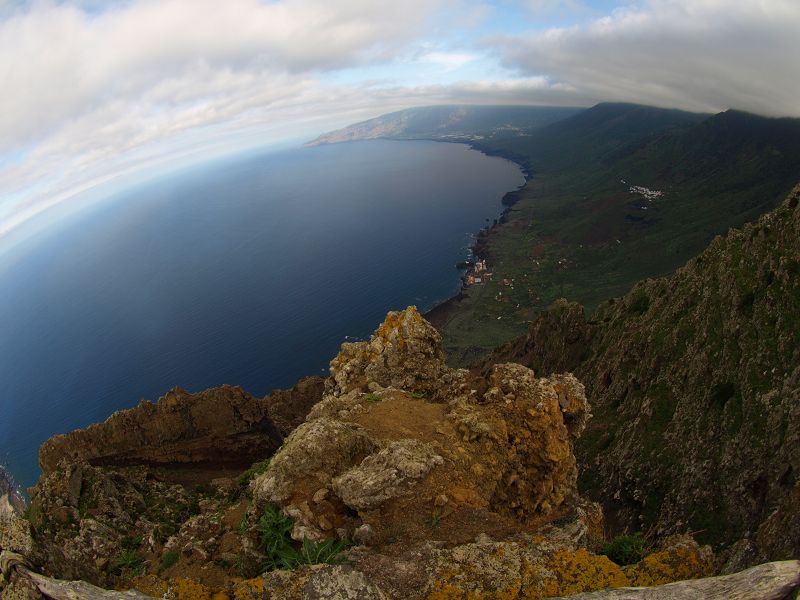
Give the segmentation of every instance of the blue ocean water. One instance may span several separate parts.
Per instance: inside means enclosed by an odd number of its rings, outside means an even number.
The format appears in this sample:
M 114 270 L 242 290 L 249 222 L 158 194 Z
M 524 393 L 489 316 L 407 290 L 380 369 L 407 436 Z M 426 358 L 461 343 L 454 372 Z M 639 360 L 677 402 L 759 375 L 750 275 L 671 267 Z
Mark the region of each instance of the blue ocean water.
M 517 166 L 503 159 L 487 157 L 463 145 L 418 141 L 370 141 L 275 152 L 249 153 L 166 175 L 97 203 L 0 258 L 0 459 L 26 487 L 38 479 L 37 450 L 45 438 L 106 419 L 113 411 L 134 406 L 142 398 L 154 400 L 176 384 L 193 392 L 225 383 L 238 384 L 259 397 L 309 374 L 322 373 L 346 336 L 366 338 L 388 312 L 414 303 L 423 311 L 458 291 L 460 274 L 453 265 L 464 258 L 470 236 L 501 212 L 501 197 L 524 181 Z

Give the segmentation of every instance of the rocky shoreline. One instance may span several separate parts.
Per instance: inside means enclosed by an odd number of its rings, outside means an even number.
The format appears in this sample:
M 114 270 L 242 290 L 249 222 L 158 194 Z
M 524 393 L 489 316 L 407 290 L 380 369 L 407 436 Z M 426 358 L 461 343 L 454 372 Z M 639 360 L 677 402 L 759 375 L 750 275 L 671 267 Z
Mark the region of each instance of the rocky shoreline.
M 493 224 L 480 230 L 476 235 L 475 241 L 469 249 L 470 255 L 476 260 L 486 261 L 489 257 L 487 248 L 490 236 L 496 233 L 497 226 L 507 222 L 508 215 L 513 207 L 520 199 L 523 191 L 533 176 L 533 171 L 528 159 L 520 155 L 498 151 L 477 144 L 473 141 L 457 142 L 464 143 L 472 149 L 490 157 L 500 157 L 515 163 L 520 169 L 525 179 L 523 183 L 515 189 L 508 192 L 501 198 L 501 203 L 504 207 L 499 216 L 494 220 Z M 422 315 L 439 330 L 459 308 L 460 301 L 464 299 L 467 286 L 463 276 L 461 286 L 456 294 L 438 303 Z

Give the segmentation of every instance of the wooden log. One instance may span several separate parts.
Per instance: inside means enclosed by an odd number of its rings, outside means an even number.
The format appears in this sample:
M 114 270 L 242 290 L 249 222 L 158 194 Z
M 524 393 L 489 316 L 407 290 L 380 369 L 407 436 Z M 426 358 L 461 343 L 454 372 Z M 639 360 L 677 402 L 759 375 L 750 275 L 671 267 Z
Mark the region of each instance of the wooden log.
M 788 600 L 800 587 L 800 560 L 767 563 L 730 575 L 677 582 L 654 587 L 620 588 L 574 595 L 562 598 L 561 600 L 682 600 L 693 599 L 716 600 Z

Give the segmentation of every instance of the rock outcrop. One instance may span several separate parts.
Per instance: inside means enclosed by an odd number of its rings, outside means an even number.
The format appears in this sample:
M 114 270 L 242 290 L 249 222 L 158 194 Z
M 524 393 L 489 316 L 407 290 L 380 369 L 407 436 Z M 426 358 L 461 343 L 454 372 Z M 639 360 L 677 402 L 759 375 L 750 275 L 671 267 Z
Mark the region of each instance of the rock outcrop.
M 538 378 L 531 369 L 515 364 L 497 364 L 483 374 L 446 367 L 437 331 L 412 308 L 389 315 L 368 342 L 344 345 L 325 382 L 306 381 L 299 389 L 303 398 L 324 394 L 271 458 L 221 475 L 207 465 L 214 439 L 235 456 L 247 456 L 246 439 L 265 452 L 299 419 L 290 407 L 290 396 L 281 396 L 280 414 L 234 387 L 193 395 L 175 390 L 160 401 L 112 417 L 106 424 L 55 439 L 43 454 L 48 468 L 34 490 L 29 515 L 31 542 L 20 581 L 100 594 L 91 584 L 171 598 L 391 599 L 542 598 L 618 586 L 651 585 L 712 574 L 713 554 L 689 538 L 674 538 L 636 565 L 623 567 L 592 551 L 604 540 L 602 508 L 578 495 L 574 446 L 590 416 L 583 386 L 570 373 Z M 209 412 L 216 401 L 222 406 L 212 427 Z M 51 466 L 57 448 L 64 458 Z
M 466 371 L 446 367 L 438 333 L 413 308 L 390 314 L 369 341 L 343 345 L 342 352 L 332 361 L 329 393 L 312 410 L 305 423 L 291 434 L 266 471 L 253 482 L 254 512 L 266 503 L 275 503 L 295 519 L 294 537 L 321 539 L 337 528 L 347 536 L 365 524 L 376 530 L 403 528 L 411 540 L 424 539 L 429 533 L 426 523 L 435 517 L 439 527 L 450 521 L 465 539 L 500 526 L 510 526 L 545 516 L 576 496 L 576 469 L 572 446 L 588 417 L 588 405 L 581 384 L 569 374 L 537 379 L 531 370 L 517 365 L 498 365 L 485 377 L 476 377 Z
M 144 400 L 135 408 L 116 412 L 103 423 L 70 433 L 53 437 L 42 445 L 39 455 L 40 465 L 45 475 L 53 472 L 62 460 L 70 462 L 84 460 L 97 465 L 160 465 L 189 466 L 208 465 L 218 469 L 229 465 L 240 468 L 273 453 L 288 433 L 302 421 L 310 408 L 322 396 L 323 380 L 317 377 L 308 377 L 289 390 L 276 392 L 264 399 L 255 398 L 239 387 L 224 386 L 193 394 L 176 387 L 154 403 Z
M 532 324 L 527 335 L 501 348 L 483 365 L 486 372 L 497 362 L 518 361 L 543 373 L 573 370 L 586 386 L 595 416 L 577 446 L 582 490 L 601 502 L 619 530 L 650 530 L 661 536 L 688 528 L 725 551 L 728 572 L 768 560 L 796 558 L 800 553 L 800 268 L 800 186 L 778 208 L 754 223 L 715 239 L 708 249 L 669 277 L 641 282 L 625 297 L 603 304 L 588 321 L 581 306 L 561 300 Z

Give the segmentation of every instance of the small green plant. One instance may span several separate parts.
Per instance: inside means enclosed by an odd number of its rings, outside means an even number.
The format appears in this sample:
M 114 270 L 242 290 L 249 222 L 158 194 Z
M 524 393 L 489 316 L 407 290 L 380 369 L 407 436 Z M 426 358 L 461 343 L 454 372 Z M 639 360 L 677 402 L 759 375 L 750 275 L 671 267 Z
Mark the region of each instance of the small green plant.
M 144 571 L 144 561 L 138 553 L 132 550 L 126 550 L 114 560 L 111 566 L 111 572 L 116 575 L 126 578 L 132 578 L 141 575 Z
M 250 523 L 246 511 L 240 519 L 237 525 L 237 529 L 240 535 L 245 535 L 250 526 Z
M 336 541 L 332 539 L 327 539 L 321 542 L 316 542 L 305 537 L 299 552 L 299 564 L 345 564 L 349 562 L 343 555 L 348 546 L 347 540 L 342 540 Z
M 244 578 L 245 574 L 245 569 L 244 562 L 242 556 L 237 554 L 234 559 L 233 564 L 234 571 Z
M 262 570 L 275 570 L 280 569 L 291 570 L 301 565 L 310 564 L 344 564 L 347 560 L 342 555 L 347 546 L 347 542 L 328 539 L 318 543 L 305 537 L 299 550 L 295 548 L 290 536 L 294 523 L 292 519 L 284 514 L 276 507 L 272 505 L 267 505 L 256 527 L 259 535 L 262 548 L 267 558 L 262 565 Z
M 159 566 L 158 571 L 159 574 L 164 571 L 176 564 L 179 558 L 179 554 L 174 551 L 170 551 L 165 554 Z
M 427 393 L 419 391 L 415 391 L 410 394 L 411 397 L 417 399 L 422 399 L 427 397 Z
M 382 398 L 379 394 L 375 393 L 368 393 L 363 396 L 363 399 L 367 402 L 378 402 L 383 399 Z
M 121 541 L 121 545 L 123 549 L 128 550 L 137 550 L 141 545 L 144 538 L 140 535 L 138 536 L 124 535 Z
M 177 528 L 175 524 L 171 523 L 159 523 L 155 528 L 153 532 L 153 537 L 157 544 L 164 544 L 166 540 L 177 532 Z
M 600 553 L 606 556 L 615 563 L 622 566 L 638 563 L 647 555 L 644 538 L 638 532 L 632 535 L 620 536 L 614 538 L 602 546 Z
M 238 481 L 239 485 L 243 486 L 248 484 L 253 479 L 266 471 L 269 466 L 271 458 L 268 458 L 255 463 L 243 473 L 239 476 Z
M 440 512 L 437 511 L 433 513 L 433 514 L 430 521 L 430 525 L 432 529 L 437 529 L 441 521 L 442 515 Z

